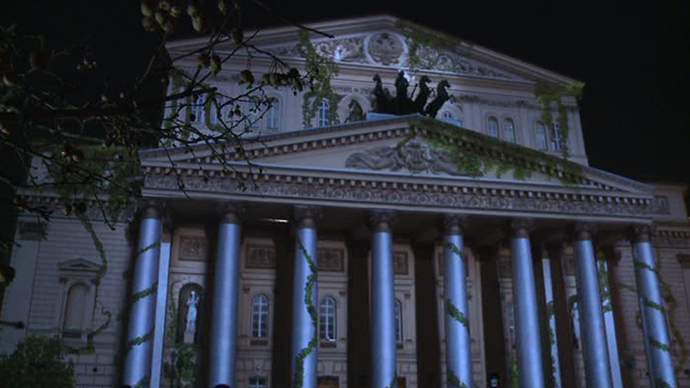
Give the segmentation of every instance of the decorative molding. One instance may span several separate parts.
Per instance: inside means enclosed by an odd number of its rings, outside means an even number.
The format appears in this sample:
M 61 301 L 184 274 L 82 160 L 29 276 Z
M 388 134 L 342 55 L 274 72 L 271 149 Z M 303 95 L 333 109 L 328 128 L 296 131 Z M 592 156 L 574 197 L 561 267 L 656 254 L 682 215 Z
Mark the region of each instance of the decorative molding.
M 329 272 L 337 272 L 341 273 L 345 271 L 344 260 L 344 250 L 340 248 L 318 248 L 318 259 L 317 261 L 318 271 Z
M 393 254 L 393 269 L 395 275 L 409 275 L 409 262 L 408 253 L 403 251 L 395 251 Z
M 415 139 L 404 143 L 402 147 L 396 146 L 383 146 L 351 154 L 346 160 L 345 167 L 350 168 L 370 170 L 386 170 L 397 171 L 405 169 L 416 174 L 422 173 L 441 174 L 445 174 L 457 176 L 468 175 L 458 170 L 450 155 L 447 153 L 428 146 L 419 140 Z
M 40 241 L 47 232 L 47 228 L 48 224 L 41 222 L 36 222 L 20 221 L 17 226 L 18 234 L 18 240 L 25 240 Z
M 186 261 L 206 261 L 207 251 L 207 242 L 205 237 L 199 236 L 189 236 L 181 235 L 178 251 L 178 259 Z
M 677 259 L 683 269 L 690 269 L 690 254 L 680 253 L 677 254 Z
M 398 67 L 402 66 L 402 55 L 406 50 L 406 46 L 401 37 L 396 34 L 386 32 L 382 32 L 367 36 L 366 43 L 367 53 L 371 58 L 374 63 L 386 66 L 391 66 Z
M 670 210 L 667 196 L 655 195 L 652 204 L 651 209 L 651 213 L 653 214 L 666 215 L 670 215 Z
M 285 203 L 294 203 L 294 199 L 346 202 L 362 204 L 397 205 L 435 207 L 456 211 L 464 209 L 510 212 L 529 212 L 551 214 L 627 217 L 645 217 L 649 215 L 649 199 L 643 198 L 617 197 L 610 195 L 552 192 L 523 189 L 494 189 L 456 184 L 436 184 L 405 182 L 385 182 L 361 178 L 340 179 L 336 178 L 319 178 L 271 174 L 265 171 L 258 185 L 248 187 L 240 185 L 237 179 L 231 176 L 221 177 L 217 175 L 211 178 L 198 176 L 185 176 L 186 193 L 193 196 L 195 192 L 239 195 L 250 198 L 254 196 L 263 198 L 272 197 Z M 145 179 L 145 188 L 179 191 L 177 178 L 173 175 L 147 173 Z
M 246 257 L 245 268 L 256 269 L 276 269 L 276 251 L 274 246 L 268 245 L 249 245 L 247 248 L 247 253 Z

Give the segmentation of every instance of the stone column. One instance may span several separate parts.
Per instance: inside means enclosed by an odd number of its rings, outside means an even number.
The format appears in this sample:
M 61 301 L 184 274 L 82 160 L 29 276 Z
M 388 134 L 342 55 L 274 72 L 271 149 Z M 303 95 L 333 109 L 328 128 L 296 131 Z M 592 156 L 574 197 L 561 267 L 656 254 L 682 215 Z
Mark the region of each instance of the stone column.
M 316 388 L 317 382 L 317 360 L 318 342 L 316 326 L 317 322 L 317 286 L 316 282 L 317 268 L 317 237 L 316 220 L 318 213 L 318 209 L 310 207 L 295 207 L 295 220 L 297 224 L 293 285 L 292 320 L 291 371 L 293 388 Z
M 578 294 L 580 306 L 580 324 L 582 332 L 582 344 L 587 386 L 594 388 L 611 388 L 612 384 L 606 335 L 606 331 L 599 286 L 597 261 L 592 242 L 592 226 L 585 223 L 578 223 L 575 228 L 574 252 L 575 256 Z
M 677 387 L 673 364 L 670 349 L 671 344 L 666 324 L 665 311 L 658 278 L 656 273 L 657 268 L 651 243 L 651 227 L 644 225 L 634 227 L 633 244 L 633 257 L 635 269 L 635 274 L 644 334 L 647 351 L 650 381 L 652 387 Z
M 217 248 L 214 270 L 214 283 L 212 299 L 212 313 L 210 325 L 210 335 L 209 374 L 208 387 L 213 388 L 229 388 L 235 386 L 235 377 L 236 337 L 238 315 L 237 311 L 238 299 L 239 268 L 241 239 L 241 230 L 238 205 L 226 204 L 223 209 L 219 225 Z
M 466 258 L 463 251 L 463 233 L 460 216 L 446 216 L 445 221 L 444 251 L 445 253 L 444 294 L 447 372 L 446 370 L 447 387 L 463 386 L 472 387 L 472 375 L 471 371 L 472 359 L 470 348 L 471 342 L 469 330 L 469 312 L 467 288 L 467 269 Z
M 393 212 L 379 211 L 372 213 L 372 226 L 374 231 L 372 245 L 371 270 L 371 336 L 372 340 L 371 351 L 371 358 L 372 388 L 397 388 L 396 369 L 397 364 L 396 355 L 395 324 L 394 305 L 395 301 L 394 290 L 393 256 L 391 224 L 393 220 Z
M 133 267 L 130 300 L 131 306 L 127 329 L 127 338 L 123 368 L 122 383 L 124 387 L 135 387 L 139 382 L 148 384 L 151 374 L 151 363 L 152 355 L 157 284 L 159 252 L 161 235 L 161 213 L 158 202 L 147 202 L 142 206 L 137 250 Z
M 512 264 L 513 272 L 513 295 L 515 310 L 517 352 L 520 386 L 524 388 L 544 388 L 544 377 L 542 365 L 542 354 L 537 299 L 529 235 L 532 224 L 530 220 L 522 219 L 517 219 L 512 222 L 512 229 L 513 235 L 511 241 Z

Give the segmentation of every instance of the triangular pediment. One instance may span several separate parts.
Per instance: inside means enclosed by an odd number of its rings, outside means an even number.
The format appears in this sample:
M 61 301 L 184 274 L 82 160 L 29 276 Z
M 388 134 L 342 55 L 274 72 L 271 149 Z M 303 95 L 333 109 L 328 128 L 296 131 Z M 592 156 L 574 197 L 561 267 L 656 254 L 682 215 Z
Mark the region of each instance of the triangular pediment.
M 308 24 L 307 27 L 325 34 L 312 33 L 309 38 L 316 50 L 344 67 L 350 64 L 372 68 L 389 69 L 414 69 L 447 77 L 456 76 L 510 81 L 537 82 L 541 81 L 570 84 L 576 80 L 505 55 L 453 36 L 401 19 L 386 15 L 346 19 Z M 286 60 L 301 60 L 297 47 L 301 30 L 293 26 L 261 29 L 256 32 L 247 32 L 245 36 L 252 36 L 252 45 Z M 208 44 L 204 38 L 168 42 L 167 48 L 175 55 L 196 51 Z M 215 48 L 218 53 L 230 53 L 233 49 L 231 43 L 226 43 Z
M 65 271 L 74 272 L 91 272 L 95 273 L 100 271 L 102 267 L 95 263 L 85 259 L 79 258 L 75 259 L 64 261 L 58 264 L 58 267 L 61 272 L 67 272 Z
M 232 169 L 248 166 L 256 171 L 271 169 L 320 172 L 325 175 L 345 172 L 365 176 L 388 177 L 385 179 L 436 181 L 470 181 L 479 184 L 498 184 L 505 188 L 530 185 L 569 191 L 587 190 L 652 195 L 652 186 L 572 162 L 525 147 L 495 139 L 477 132 L 418 115 L 413 115 L 327 127 L 259 135 L 246 138 L 241 151 L 235 146 L 225 146 L 224 162 L 219 162 L 219 145 L 211 149 L 205 144 L 173 151 L 151 150 L 141 152 L 143 167 L 160 172 L 171 171 L 171 161 L 179 169 L 184 166 L 188 174 L 225 173 Z M 471 168 L 472 163 L 492 163 L 493 167 L 483 170 L 481 174 Z M 461 142 L 460 146 L 443 146 L 449 142 Z

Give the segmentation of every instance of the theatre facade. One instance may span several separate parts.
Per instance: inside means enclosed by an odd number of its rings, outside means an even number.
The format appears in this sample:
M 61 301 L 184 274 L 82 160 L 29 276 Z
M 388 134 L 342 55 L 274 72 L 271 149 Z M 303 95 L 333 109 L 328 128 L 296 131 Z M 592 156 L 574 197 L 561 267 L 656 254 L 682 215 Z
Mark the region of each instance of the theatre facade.
M 577 81 L 479 46 L 469 44 L 393 17 L 381 16 L 319 23 L 311 26 L 336 37 L 310 36 L 314 49 L 338 63 L 339 73 L 331 82 L 337 100 L 324 99 L 311 117 L 303 113 L 304 96 L 286 88 L 266 88 L 274 103 L 254 123 L 242 149 L 206 146 L 141 150 L 144 199 L 114 231 L 97 221 L 99 211 L 93 210 L 94 226 L 109 260 L 106 273 L 89 233 L 74 217 L 58 216 L 39 226 L 30 215 L 20 217 L 13 256 L 18 278 L 5 292 L 1 320 L 27 322 L 24 329 L 2 328 L 0 350 L 7 353 L 28 333 L 59 335 L 71 346 L 84 345 L 92 332 L 96 353 L 74 356 L 78 387 L 142 386 L 275 387 L 562 387 L 678 387 L 690 385 L 687 338 L 690 331 L 690 227 L 684 201 L 686 186 L 638 182 L 588 166 L 575 92 Z M 375 101 L 374 74 L 394 95 L 396 78 L 405 77 L 412 91 L 424 75 L 433 87 L 446 79 L 451 99 L 443 104 L 435 116 L 365 114 Z M 262 30 L 252 43 L 302 70 L 304 59 L 295 48 L 300 32 L 295 26 Z M 247 88 L 237 83 L 246 61 L 237 56 L 207 82 L 232 97 Z M 546 123 L 539 85 L 560 85 L 565 92 L 546 104 L 554 123 Z M 191 107 L 191 120 L 210 127 L 218 117 L 201 102 Z M 168 44 L 171 55 L 196 51 L 204 41 L 188 40 Z M 269 71 L 272 61 L 259 56 L 252 60 L 255 74 Z M 59 207 L 59 197 L 45 192 L 31 200 Z M 421 60 L 413 72 L 409 67 L 412 55 Z M 197 63 L 190 59 L 186 70 L 193 73 Z M 473 169 L 477 162 L 494 168 Z

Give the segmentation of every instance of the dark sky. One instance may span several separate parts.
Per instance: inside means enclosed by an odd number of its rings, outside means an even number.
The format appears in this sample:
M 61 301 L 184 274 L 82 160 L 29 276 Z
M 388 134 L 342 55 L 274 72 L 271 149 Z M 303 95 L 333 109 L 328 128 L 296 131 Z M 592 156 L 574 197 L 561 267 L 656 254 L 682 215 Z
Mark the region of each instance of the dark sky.
M 690 121 L 688 73 L 690 69 L 690 7 L 687 1 L 651 2 L 636 5 L 613 2 L 602 5 L 581 5 L 579 1 L 566 5 L 527 5 L 522 2 L 476 4 L 469 1 L 438 2 L 420 1 L 404 6 L 401 2 L 325 1 L 301 2 L 269 1 L 283 14 L 298 21 L 313 21 L 388 13 L 449 33 L 478 44 L 582 81 L 586 84 L 580 105 L 588 155 L 592 166 L 639 180 L 690 183 Z M 0 3 L 0 24 L 17 23 L 23 32 L 45 34 L 49 48 L 64 47 L 78 42 L 92 45 L 95 57 L 102 65 L 101 72 L 112 78 L 112 82 L 126 84 L 142 71 L 155 45 L 155 38 L 141 29 L 139 1 L 79 1 L 7 0 Z M 277 24 L 274 17 L 262 15 L 248 20 Z

